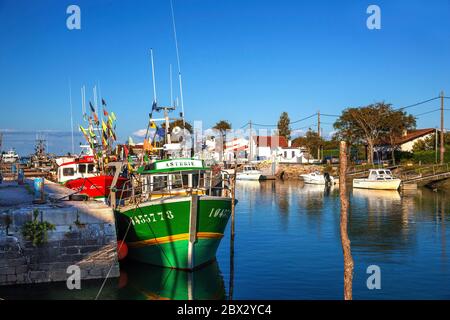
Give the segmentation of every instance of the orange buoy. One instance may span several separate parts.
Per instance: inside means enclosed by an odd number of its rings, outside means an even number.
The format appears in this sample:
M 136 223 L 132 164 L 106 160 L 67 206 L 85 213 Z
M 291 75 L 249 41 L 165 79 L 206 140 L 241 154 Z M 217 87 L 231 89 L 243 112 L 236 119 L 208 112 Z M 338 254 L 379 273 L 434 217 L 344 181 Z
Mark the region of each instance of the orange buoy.
M 124 241 L 120 240 L 118 240 L 117 243 L 117 248 L 118 260 L 122 260 L 126 257 L 128 253 L 128 249 L 127 245 Z

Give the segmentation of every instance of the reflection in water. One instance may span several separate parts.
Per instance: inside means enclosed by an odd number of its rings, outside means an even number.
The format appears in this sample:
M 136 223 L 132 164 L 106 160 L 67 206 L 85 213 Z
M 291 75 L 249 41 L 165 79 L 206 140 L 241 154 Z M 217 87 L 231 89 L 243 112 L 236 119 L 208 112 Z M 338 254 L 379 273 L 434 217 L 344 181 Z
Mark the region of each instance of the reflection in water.
M 173 299 L 180 300 L 196 299 L 201 300 L 220 300 L 226 298 L 224 281 L 218 266 L 217 262 L 213 262 L 193 272 L 183 271 L 174 269 L 158 267 L 132 261 L 121 264 L 120 277 L 108 279 L 98 299 L 104 300 L 114 299 L 133 300 Z M 70 299 L 76 299 L 91 300 L 95 298 L 104 280 L 82 280 L 81 290 L 68 290 L 65 282 L 14 286 L 0 286 L 0 298 L 7 300 L 21 299 L 46 300 L 57 299 L 61 300 Z
M 134 262 L 128 262 L 121 266 L 121 275 L 119 280 L 120 286 L 119 295 L 119 299 L 152 300 L 216 300 L 225 299 L 225 292 L 224 281 L 219 269 L 217 262 L 211 263 L 193 272 L 160 267 Z
M 306 185 L 298 181 L 238 181 L 237 186 L 235 257 L 235 269 L 233 299 L 342 299 L 342 249 L 340 243 L 339 214 L 340 210 L 339 187 L 327 190 L 319 186 Z M 359 190 L 349 188 L 348 232 L 352 247 L 352 255 L 355 262 L 353 293 L 354 299 L 449 299 L 450 261 L 445 241 L 450 237 L 450 195 L 444 192 L 434 192 L 425 188 L 406 193 Z M 109 279 L 99 299 L 147 299 L 151 298 L 184 299 L 224 299 L 229 291 L 230 270 L 229 228 L 224 239 L 219 247 L 217 259 L 224 274 L 224 279 L 216 263 L 193 273 L 191 280 L 186 272 L 155 267 L 133 263 L 122 264 L 122 279 Z M 6 299 L 94 299 L 102 283 L 101 281 L 82 281 L 82 290 L 67 290 L 65 283 L 14 287 L 0 287 L 0 297 Z M 382 290 L 368 290 L 366 268 L 372 264 L 380 265 L 382 272 Z

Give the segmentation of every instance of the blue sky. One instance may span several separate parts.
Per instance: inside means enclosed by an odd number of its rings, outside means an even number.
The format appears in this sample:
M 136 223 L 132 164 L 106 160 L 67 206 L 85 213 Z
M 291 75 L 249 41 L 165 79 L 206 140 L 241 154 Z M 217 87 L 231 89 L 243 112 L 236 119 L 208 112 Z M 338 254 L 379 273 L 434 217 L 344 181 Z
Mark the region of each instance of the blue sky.
M 205 127 L 209 127 L 219 120 L 228 119 L 236 129 L 250 120 L 265 124 L 276 123 L 281 112 L 288 111 L 292 121 L 306 117 L 320 109 L 321 113 L 336 114 L 346 107 L 363 105 L 382 100 L 399 107 L 437 96 L 442 89 L 450 94 L 450 2 L 446 0 L 424 1 L 336 1 L 174 0 L 183 82 L 186 120 L 203 120 Z M 152 99 L 150 48 L 154 48 L 158 99 L 161 105 L 169 103 L 169 63 L 174 67 L 174 90 L 178 92 L 176 77 L 176 55 L 169 0 L 98 0 L 82 1 L 44 0 L 38 1 L 0 0 L 0 129 L 29 130 L 70 130 L 69 83 L 70 78 L 76 125 L 81 122 L 81 106 L 80 87 L 86 84 L 88 100 L 92 95 L 92 87 L 97 84 L 110 109 L 117 113 L 119 137 L 125 139 L 134 132 L 145 127 Z M 81 7 L 81 30 L 67 30 L 66 25 L 66 9 L 72 3 Z M 381 30 L 370 30 L 366 28 L 367 8 L 371 3 L 381 7 Z M 438 123 L 438 112 L 419 117 L 418 127 L 435 127 Z M 439 100 L 408 110 L 415 115 L 439 107 Z M 323 117 L 325 133 L 329 132 L 334 119 Z M 314 124 L 314 119 L 293 125 L 293 129 Z M 448 111 L 445 120 L 450 123 Z

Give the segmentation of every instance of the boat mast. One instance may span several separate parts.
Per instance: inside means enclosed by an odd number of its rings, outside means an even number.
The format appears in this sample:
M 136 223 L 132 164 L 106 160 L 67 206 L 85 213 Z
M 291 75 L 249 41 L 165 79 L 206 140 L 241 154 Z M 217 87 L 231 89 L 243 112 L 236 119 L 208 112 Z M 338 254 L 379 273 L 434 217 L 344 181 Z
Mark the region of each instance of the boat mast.
M 69 78 L 69 95 L 70 109 L 71 127 L 71 136 L 72 152 L 72 156 L 75 152 L 74 143 L 74 136 L 73 113 L 72 99 L 71 90 L 71 81 Z
M 179 85 L 180 91 L 181 109 L 181 113 L 183 124 L 183 129 L 185 126 L 185 122 L 184 105 L 183 92 L 182 81 L 182 77 L 180 63 L 179 53 L 177 37 L 175 20 L 173 6 L 172 0 L 170 0 L 171 10 L 172 16 L 172 20 L 174 35 L 175 45 L 176 49 L 177 63 L 178 71 Z
M 151 48 L 151 55 L 152 73 L 153 91 L 153 104 L 156 105 L 157 103 L 156 89 L 155 72 L 154 64 L 153 53 L 153 49 Z M 153 106 L 152 107 L 153 109 Z

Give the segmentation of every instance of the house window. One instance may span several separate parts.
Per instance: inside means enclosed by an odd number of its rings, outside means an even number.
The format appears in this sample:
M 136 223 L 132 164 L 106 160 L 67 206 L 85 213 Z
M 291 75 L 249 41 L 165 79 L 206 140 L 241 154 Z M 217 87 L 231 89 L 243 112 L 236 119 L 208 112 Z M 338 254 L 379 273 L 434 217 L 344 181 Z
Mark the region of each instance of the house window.
M 73 176 L 75 172 L 74 173 L 74 168 L 64 168 L 63 171 L 63 176 Z
M 287 151 L 284 151 L 284 158 L 287 158 Z
M 292 151 L 292 158 L 296 157 L 295 156 L 295 151 Z

